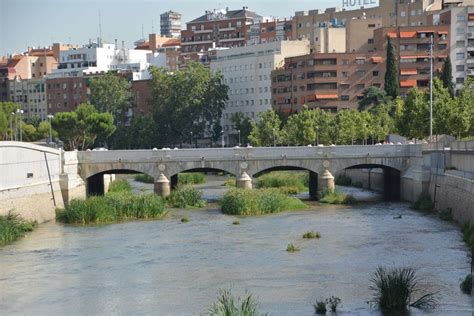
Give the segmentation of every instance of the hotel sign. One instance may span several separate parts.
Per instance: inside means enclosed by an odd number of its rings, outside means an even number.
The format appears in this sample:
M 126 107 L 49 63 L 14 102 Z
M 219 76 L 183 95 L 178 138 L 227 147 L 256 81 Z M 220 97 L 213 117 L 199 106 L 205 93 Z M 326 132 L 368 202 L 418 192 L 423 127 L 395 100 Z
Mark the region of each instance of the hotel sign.
M 366 8 L 370 8 L 379 6 L 379 0 L 342 0 L 342 8 L 346 10 L 354 10 L 359 9 L 362 7 Z

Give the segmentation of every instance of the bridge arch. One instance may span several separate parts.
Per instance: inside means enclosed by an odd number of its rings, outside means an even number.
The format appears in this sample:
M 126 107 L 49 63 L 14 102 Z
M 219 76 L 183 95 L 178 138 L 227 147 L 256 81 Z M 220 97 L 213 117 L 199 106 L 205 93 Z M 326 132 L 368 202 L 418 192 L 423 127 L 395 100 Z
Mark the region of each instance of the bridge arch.
M 181 173 L 204 172 L 224 172 L 235 176 L 236 177 L 238 176 L 235 171 L 231 170 L 227 170 L 223 168 L 213 167 L 193 167 L 186 169 L 185 167 L 184 169 L 177 172 L 174 169 L 173 174 L 170 174 L 170 179 L 169 177 L 171 189 L 173 189 L 177 187 L 178 183 L 178 175 Z
M 106 184 L 104 180 L 104 175 L 111 174 L 109 175 L 116 174 L 138 174 L 142 173 L 154 177 L 154 175 L 148 173 L 141 170 L 135 169 L 109 169 L 95 173 L 84 179 L 86 183 L 86 192 L 87 196 L 96 195 L 104 195 L 105 191 Z

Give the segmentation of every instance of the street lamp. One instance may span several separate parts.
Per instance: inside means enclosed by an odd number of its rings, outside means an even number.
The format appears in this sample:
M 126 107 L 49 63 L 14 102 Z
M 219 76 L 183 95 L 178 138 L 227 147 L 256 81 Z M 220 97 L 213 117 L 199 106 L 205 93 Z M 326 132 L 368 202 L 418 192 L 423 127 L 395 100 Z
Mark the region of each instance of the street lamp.
M 18 109 L 17 108 L 16 113 L 19 114 L 19 123 L 17 127 L 19 130 L 19 139 L 21 143 L 22 140 L 22 130 L 21 126 L 22 118 L 22 114 L 25 112 L 22 110 Z
M 276 139 L 275 138 L 276 130 L 277 129 L 273 128 L 273 147 L 276 147 Z
M 238 145 L 240 148 L 241 144 L 241 132 L 239 128 L 238 133 Z
M 52 143 L 52 118 L 55 116 L 50 114 L 48 115 L 47 116 L 47 117 L 49 121 L 49 143 Z
M 316 126 L 317 138 L 317 147 L 319 144 L 319 126 Z
M 223 131 L 221 131 L 221 135 L 222 139 L 221 144 L 223 149 L 225 146 L 224 135 Z
M 14 140 L 13 131 L 13 118 L 15 114 L 16 113 L 12 112 L 10 118 L 10 140 L 12 141 Z M 16 136 L 16 130 L 15 132 L 15 138 Z
M 193 133 L 191 130 L 190 135 L 190 143 L 192 149 L 193 147 Z

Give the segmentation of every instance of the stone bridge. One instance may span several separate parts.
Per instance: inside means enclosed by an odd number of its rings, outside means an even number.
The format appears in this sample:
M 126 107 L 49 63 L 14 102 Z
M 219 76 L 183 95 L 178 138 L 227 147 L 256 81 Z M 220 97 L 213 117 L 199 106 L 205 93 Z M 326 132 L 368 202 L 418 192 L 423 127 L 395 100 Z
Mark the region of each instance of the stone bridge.
M 152 176 L 155 180 L 155 192 L 163 196 L 168 195 L 170 191 L 177 183 L 177 173 L 196 171 L 224 171 L 236 176 L 238 187 L 252 188 L 252 179 L 263 173 L 274 170 L 307 170 L 310 174 L 310 194 L 311 198 L 317 198 L 317 192 L 326 187 L 334 187 L 334 175 L 343 170 L 353 168 L 381 168 L 384 172 L 384 191 L 386 200 L 396 200 L 400 198 L 400 178 L 409 168 L 413 162 L 422 160 L 422 145 L 375 145 L 371 146 L 298 147 L 240 148 L 227 148 L 140 150 L 96 151 L 77 152 L 77 168 L 79 174 L 86 183 L 88 194 L 102 194 L 104 189 L 103 174 L 132 173 L 143 173 Z

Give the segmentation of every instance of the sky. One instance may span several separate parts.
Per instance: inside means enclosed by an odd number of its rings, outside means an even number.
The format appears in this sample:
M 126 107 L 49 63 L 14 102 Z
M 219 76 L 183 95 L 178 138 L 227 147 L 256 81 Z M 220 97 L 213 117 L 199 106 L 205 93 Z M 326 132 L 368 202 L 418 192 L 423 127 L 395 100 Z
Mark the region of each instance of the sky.
M 329 7 L 341 6 L 342 0 L 300 0 L 296 1 L 276 0 L 241 1 L 237 0 L 128 0 L 0 0 L 0 56 L 18 52 L 25 52 L 28 46 L 49 46 L 54 42 L 69 43 L 82 45 L 88 43 L 89 39 L 96 39 L 99 35 L 99 10 L 101 15 L 102 27 L 102 38 L 112 43 L 117 39 L 120 44 L 123 39 L 126 47 L 132 47 L 134 41 L 142 38 L 142 25 L 145 36 L 152 32 L 153 24 L 155 33 L 159 33 L 159 15 L 164 12 L 170 10 L 176 11 L 182 14 L 182 27 L 185 28 L 185 22 L 192 20 L 204 14 L 205 10 L 229 7 L 230 10 L 239 9 L 245 6 L 260 15 L 267 17 L 274 16 L 282 18 L 293 16 L 295 11 L 322 9 Z

